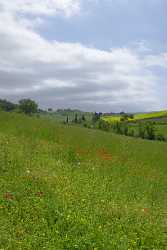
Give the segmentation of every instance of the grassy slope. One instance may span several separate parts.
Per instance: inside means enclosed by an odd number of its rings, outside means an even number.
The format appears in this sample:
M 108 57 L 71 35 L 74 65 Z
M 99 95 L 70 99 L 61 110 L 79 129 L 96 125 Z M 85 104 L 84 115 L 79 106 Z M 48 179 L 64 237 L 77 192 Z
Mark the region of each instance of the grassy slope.
M 166 218 L 167 198 L 167 170 L 166 166 L 167 158 L 167 143 L 147 141 L 115 135 L 99 131 L 72 127 L 64 127 L 51 121 L 30 118 L 19 115 L 0 113 L 0 206 L 0 248 L 12 250 L 19 249 L 36 250 L 40 249 L 59 250 L 71 250 L 75 249 L 82 250 L 131 250 L 145 249 L 152 250 L 167 249 L 167 222 Z
M 53 119 L 57 121 L 64 122 L 66 121 L 68 115 L 68 117 L 69 121 L 73 121 L 75 118 L 75 116 L 77 113 L 78 119 L 82 117 L 82 115 L 84 115 L 86 120 L 89 121 L 93 120 L 92 119 L 92 113 L 79 111 L 78 110 L 74 111 L 70 110 L 72 111 L 53 112 L 45 114 L 41 114 L 41 118 L 42 117 L 49 119 Z
M 166 110 L 164 111 L 155 112 L 149 113 L 143 113 L 135 114 L 133 119 L 128 119 L 131 121 L 135 121 L 147 119 L 150 119 L 167 117 L 167 112 Z M 122 116 L 116 115 L 112 115 L 114 116 L 107 116 L 103 117 L 103 119 L 110 122 L 119 121 L 120 121 L 121 117 Z

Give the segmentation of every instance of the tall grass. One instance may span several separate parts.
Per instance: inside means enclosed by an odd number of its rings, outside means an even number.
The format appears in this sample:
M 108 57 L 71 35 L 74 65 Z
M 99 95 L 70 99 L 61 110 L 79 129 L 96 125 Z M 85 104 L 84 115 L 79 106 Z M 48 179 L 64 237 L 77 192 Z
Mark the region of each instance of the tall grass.
M 104 250 L 157 249 L 167 249 L 166 213 L 167 203 L 166 189 L 167 185 L 167 170 L 166 166 L 167 158 L 167 144 L 159 142 L 148 141 L 116 135 L 94 130 L 77 127 L 64 126 L 51 121 L 14 114 L 9 114 L 0 112 L 0 127 L 0 249 L 20 250 L 24 249 L 75 250 Z

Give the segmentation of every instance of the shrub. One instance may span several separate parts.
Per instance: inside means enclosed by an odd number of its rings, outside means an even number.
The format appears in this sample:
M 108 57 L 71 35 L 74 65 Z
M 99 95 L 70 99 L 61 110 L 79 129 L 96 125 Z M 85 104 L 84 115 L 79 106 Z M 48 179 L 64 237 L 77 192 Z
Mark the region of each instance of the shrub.
M 15 110 L 17 107 L 17 105 L 13 103 L 6 100 L 1 100 L 0 98 L 0 108 L 4 111 L 9 112 Z
M 99 120 L 98 124 L 98 128 L 105 131 L 109 131 L 110 129 L 110 124 L 107 122 L 103 120 Z
M 96 113 L 96 111 L 93 115 L 92 120 L 93 123 L 96 123 L 99 119 L 100 121 L 101 113 Z
M 146 128 L 146 138 L 150 140 L 155 140 L 156 137 L 155 132 L 155 128 L 153 123 L 147 123 L 146 126 L 145 130 Z
M 160 134 L 159 133 L 156 137 L 157 140 L 162 141 L 166 141 L 166 139 L 164 135 Z
M 19 101 L 19 107 L 22 112 L 26 114 L 30 114 L 29 115 L 33 113 L 37 113 L 38 109 L 38 104 L 34 101 L 30 99 L 23 99 Z
M 142 138 L 143 140 L 145 137 L 146 132 L 145 127 L 143 123 L 139 123 L 138 132 L 138 137 Z
M 135 132 L 134 129 L 131 129 L 128 134 L 129 136 L 134 137 L 135 136 Z

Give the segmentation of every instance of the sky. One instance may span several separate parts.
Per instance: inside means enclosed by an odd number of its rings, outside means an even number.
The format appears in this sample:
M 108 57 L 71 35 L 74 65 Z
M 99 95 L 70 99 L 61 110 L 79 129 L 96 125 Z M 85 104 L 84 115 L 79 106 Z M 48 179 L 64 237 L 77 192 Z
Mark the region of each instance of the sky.
M 167 20 L 166 16 L 167 10 L 167 0 L 161 0 L 10 0 L 0 0 L 0 99 L 6 99 L 16 102 L 23 98 L 30 98 L 38 102 L 41 108 L 75 108 L 87 111 L 112 112 L 135 112 L 167 109 Z

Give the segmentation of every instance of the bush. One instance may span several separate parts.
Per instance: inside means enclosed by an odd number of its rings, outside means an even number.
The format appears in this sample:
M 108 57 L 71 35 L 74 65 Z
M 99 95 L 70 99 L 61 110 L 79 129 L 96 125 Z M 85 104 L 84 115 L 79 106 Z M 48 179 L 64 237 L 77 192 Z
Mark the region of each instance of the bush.
M 122 122 L 130 120 L 128 119 L 133 119 L 134 117 L 134 115 L 132 114 L 123 113 L 122 112 L 121 117 L 120 121 Z
M 135 136 L 135 132 L 134 129 L 131 129 L 128 134 L 128 136 L 134 137 Z
M 159 133 L 156 137 L 157 140 L 162 141 L 166 141 L 166 139 L 164 135 L 160 134 Z
M 29 115 L 33 113 L 37 113 L 38 111 L 38 104 L 34 101 L 30 99 L 23 99 L 19 101 L 19 107 L 22 112 L 26 114 L 30 114 Z
M 138 133 L 138 137 L 139 137 L 143 139 L 145 138 L 145 136 L 146 132 L 145 127 L 143 123 L 139 123 Z
M 92 120 L 93 123 L 95 123 L 100 120 L 101 114 L 102 113 L 96 113 L 96 111 L 93 115 Z
M 15 110 L 17 107 L 17 105 L 13 103 L 6 100 L 1 100 L 0 98 L 0 108 L 4 111 L 9 112 Z
M 110 124 L 107 122 L 103 120 L 99 120 L 98 124 L 98 128 L 105 131 L 109 131 L 110 129 Z
M 146 126 L 146 139 L 153 140 L 155 140 L 156 137 L 155 132 L 155 127 L 153 123 L 147 123 Z

